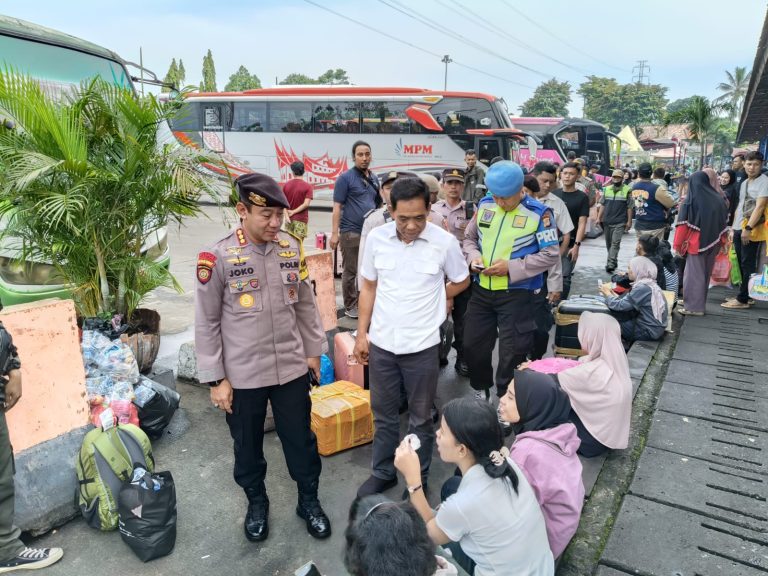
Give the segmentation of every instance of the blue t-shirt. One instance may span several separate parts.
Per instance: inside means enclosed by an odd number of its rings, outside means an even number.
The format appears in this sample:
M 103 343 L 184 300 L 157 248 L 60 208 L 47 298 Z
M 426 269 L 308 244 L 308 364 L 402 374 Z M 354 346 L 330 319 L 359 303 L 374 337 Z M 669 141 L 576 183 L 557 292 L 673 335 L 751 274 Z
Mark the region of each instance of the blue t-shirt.
M 377 176 L 371 171 L 367 177 L 358 169 L 353 167 L 338 178 L 335 184 L 333 198 L 334 202 L 342 204 L 342 208 L 340 224 L 340 232 L 353 232 L 360 235 L 365 215 L 376 207 L 376 199 L 379 194 L 380 185 Z

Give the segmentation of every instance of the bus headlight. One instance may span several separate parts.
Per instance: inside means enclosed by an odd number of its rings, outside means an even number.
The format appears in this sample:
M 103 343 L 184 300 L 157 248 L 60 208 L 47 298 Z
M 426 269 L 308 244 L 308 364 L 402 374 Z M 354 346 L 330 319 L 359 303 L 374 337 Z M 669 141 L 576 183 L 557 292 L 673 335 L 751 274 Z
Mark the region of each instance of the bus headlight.
M 66 282 L 59 274 L 53 266 L 49 264 L 32 262 L 0 257 L 0 276 L 7 283 L 18 285 L 56 285 L 63 284 Z

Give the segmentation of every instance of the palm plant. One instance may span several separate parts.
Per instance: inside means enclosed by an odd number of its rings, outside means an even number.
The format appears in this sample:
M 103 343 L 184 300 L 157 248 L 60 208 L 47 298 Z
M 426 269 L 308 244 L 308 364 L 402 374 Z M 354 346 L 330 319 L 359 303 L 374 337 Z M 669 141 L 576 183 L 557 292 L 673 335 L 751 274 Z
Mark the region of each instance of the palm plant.
M 686 124 L 692 140 L 699 143 L 701 148 L 700 166 L 703 166 L 708 140 L 717 127 L 721 111 L 728 109 L 728 105 L 709 101 L 708 99 L 700 96 L 692 96 L 687 106 L 666 114 L 663 121 L 664 127 L 673 124 Z
M 140 99 L 131 91 L 94 78 L 63 98 L 46 93 L 37 82 L 8 70 L 0 71 L 0 108 L 10 120 L 0 132 L 0 216 L 4 219 L 3 239 L 17 242 L 19 260 L 51 263 L 65 283 L 71 286 L 78 312 L 84 316 L 117 313 L 128 319 L 146 293 L 162 285 L 182 289 L 164 265 L 145 257 L 143 247 L 166 225 L 200 213 L 197 199 L 202 191 L 218 197 L 215 184 L 198 169 L 202 162 L 222 164 L 205 153 L 162 141 L 161 129 L 181 104 L 177 101 L 159 102 L 153 95 Z
M 716 88 L 723 93 L 714 101 L 720 103 L 724 103 L 729 105 L 729 115 L 732 120 L 740 114 L 741 110 L 746 94 L 751 76 L 751 72 L 747 72 L 745 67 L 736 67 L 733 72 L 725 71 L 727 78 L 727 82 L 721 82 Z

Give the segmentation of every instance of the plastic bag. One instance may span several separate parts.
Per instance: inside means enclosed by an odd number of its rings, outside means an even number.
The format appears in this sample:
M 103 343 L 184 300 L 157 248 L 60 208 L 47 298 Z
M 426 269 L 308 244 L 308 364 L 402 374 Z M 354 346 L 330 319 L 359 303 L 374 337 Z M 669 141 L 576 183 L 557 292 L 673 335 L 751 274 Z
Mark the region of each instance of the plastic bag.
M 762 274 L 753 274 L 749 280 L 748 288 L 749 290 L 749 297 L 755 300 L 768 301 L 768 265 L 765 265 Z
M 141 428 L 152 440 L 161 437 L 164 430 L 171 420 L 175 412 L 179 405 L 180 397 L 177 392 L 145 377 L 141 377 L 141 387 L 149 388 L 156 393 L 138 409 L 139 424 Z
M 716 256 L 714 265 L 710 279 L 710 287 L 715 286 L 730 286 L 730 280 L 731 265 L 727 250 L 723 246 L 718 252 Z
M 729 260 L 731 264 L 730 277 L 730 281 L 732 285 L 737 286 L 741 285 L 742 281 L 742 277 L 739 263 L 737 254 L 736 253 L 735 248 L 732 243 L 729 247 L 728 254 Z
M 333 383 L 335 380 L 335 375 L 333 363 L 326 353 L 321 355 L 320 377 L 320 381 L 319 383 L 321 386 Z
M 97 376 L 101 375 L 100 364 L 100 358 L 104 351 L 112 346 L 112 342 L 100 332 L 93 330 L 84 330 L 82 334 L 81 351 L 86 372 L 86 376 Z
M 97 360 L 99 368 L 102 372 L 111 376 L 113 380 L 133 384 L 138 382 L 140 377 L 138 366 L 130 347 L 116 339 L 109 348 L 103 350 Z
M 114 426 L 117 424 L 131 424 L 139 426 L 139 419 L 137 409 L 131 402 L 117 400 L 109 403 L 98 403 L 92 402 L 90 409 L 90 420 L 93 426 L 106 428 Z
M 159 472 L 150 475 L 146 470 L 136 468 L 134 472 L 132 482 L 123 484 L 118 495 L 119 530 L 123 540 L 143 562 L 167 555 L 174 549 L 176 537 L 177 512 L 175 485 L 171 472 Z
M 146 403 L 152 399 L 157 393 L 154 389 L 140 382 L 135 389 L 135 396 L 134 403 L 137 407 L 142 408 L 146 405 Z M 142 382 L 144 379 L 142 377 Z

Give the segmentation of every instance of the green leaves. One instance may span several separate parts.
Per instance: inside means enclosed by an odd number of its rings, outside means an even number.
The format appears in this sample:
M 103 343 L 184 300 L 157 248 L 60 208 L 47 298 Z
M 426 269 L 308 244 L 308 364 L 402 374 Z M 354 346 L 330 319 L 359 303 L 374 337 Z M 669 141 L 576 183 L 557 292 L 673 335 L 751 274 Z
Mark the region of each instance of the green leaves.
M 241 91 L 253 89 L 258 89 L 262 87 L 260 80 L 255 74 L 252 75 L 245 66 L 241 65 L 235 73 L 230 76 L 229 80 L 224 89 L 226 91 Z
M 626 84 L 619 84 L 615 79 L 589 76 L 587 82 L 581 84 L 577 92 L 584 98 L 584 117 L 609 125 L 610 129 L 618 132 L 624 126 L 628 125 L 634 129 L 643 124 L 651 124 L 659 122 L 663 116 L 665 106 L 667 102 L 666 96 L 667 88 L 660 85 L 653 84 L 649 85 L 636 83 Z
M 525 102 L 520 108 L 521 112 L 521 116 L 532 117 L 564 117 L 568 116 L 568 105 L 571 101 L 571 87 L 569 82 L 559 82 L 553 78 L 537 87 L 532 97 Z
M 51 263 L 72 288 L 78 311 L 87 316 L 114 311 L 128 316 L 148 292 L 160 286 L 179 286 L 162 263 L 147 261 L 142 254 L 149 240 L 170 222 L 200 213 L 197 199 L 202 191 L 218 197 L 216 185 L 199 170 L 201 161 L 221 165 L 220 159 L 179 146 L 162 144 L 157 131 L 180 104 L 176 101 L 159 102 L 153 95 L 141 100 L 133 92 L 96 79 L 86 82 L 62 101 L 42 92 L 36 82 L 7 70 L 0 72 L 0 114 L 13 120 L 14 129 L 0 128 L 0 216 L 5 216 L 5 227 L 0 233 L 19 244 L 18 259 L 32 258 Z

